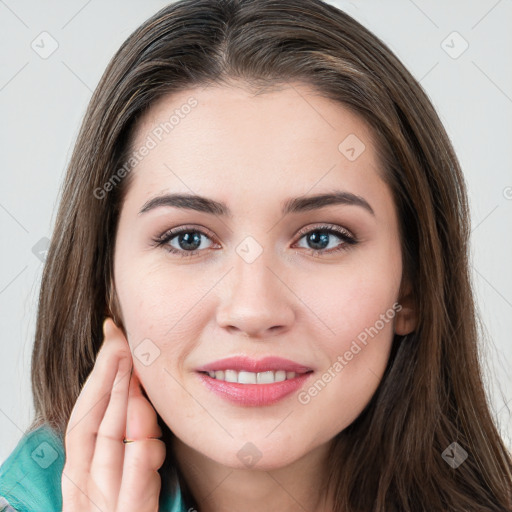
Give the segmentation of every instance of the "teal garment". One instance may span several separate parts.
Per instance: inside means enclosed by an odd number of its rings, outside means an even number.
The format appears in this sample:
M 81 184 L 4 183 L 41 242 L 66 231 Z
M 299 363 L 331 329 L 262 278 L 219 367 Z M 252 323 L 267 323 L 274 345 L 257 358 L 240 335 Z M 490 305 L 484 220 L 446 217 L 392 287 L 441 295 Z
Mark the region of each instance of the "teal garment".
M 24 436 L 0 468 L 0 512 L 62 512 L 61 480 L 65 459 L 65 453 L 63 444 L 57 434 L 47 425 L 43 425 Z M 160 505 L 159 512 L 187 512 L 184 505 L 179 487 L 174 494 L 164 493 L 160 498 Z

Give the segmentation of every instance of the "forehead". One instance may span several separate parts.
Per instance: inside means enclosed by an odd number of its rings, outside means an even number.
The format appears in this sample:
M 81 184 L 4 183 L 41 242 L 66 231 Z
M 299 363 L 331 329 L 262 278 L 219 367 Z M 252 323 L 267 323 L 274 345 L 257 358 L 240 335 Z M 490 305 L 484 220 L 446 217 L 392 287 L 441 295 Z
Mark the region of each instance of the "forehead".
M 175 191 L 213 196 L 228 202 L 236 200 L 237 194 L 251 192 L 256 196 L 271 199 L 273 195 L 295 195 L 324 192 L 331 188 L 343 188 L 368 197 L 382 194 L 384 185 L 379 176 L 382 172 L 376 154 L 372 131 L 363 119 L 338 102 L 322 97 L 318 92 L 303 84 L 290 84 L 273 91 L 255 95 L 242 87 L 229 86 L 195 87 L 160 98 L 139 121 L 135 133 L 132 149 L 140 152 L 143 147 L 149 148 L 134 169 L 128 196 L 136 197 L 139 203 L 158 193 Z

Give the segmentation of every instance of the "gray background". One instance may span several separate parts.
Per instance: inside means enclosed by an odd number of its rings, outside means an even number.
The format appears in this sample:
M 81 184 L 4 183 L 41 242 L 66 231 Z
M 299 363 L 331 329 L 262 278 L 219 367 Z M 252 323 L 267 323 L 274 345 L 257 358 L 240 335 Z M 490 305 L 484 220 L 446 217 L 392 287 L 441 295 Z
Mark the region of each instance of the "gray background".
M 1 142 L 0 234 L 2 241 L 0 276 L 1 341 L 0 346 L 0 463 L 8 456 L 27 429 L 33 414 L 30 384 L 30 358 L 34 335 L 37 301 L 43 263 L 44 239 L 51 237 L 61 185 L 81 120 L 92 92 L 112 55 L 136 27 L 168 2 L 156 0 L 60 1 L 0 0 L 0 76 Z M 512 404 L 512 229 L 512 30 L 512 0 L 437 1 L 417 0 L 354 0 L 330 2 L 346 11 L 384 40 L 423 86 L 438 111 L 454 145 L 466 177 L 471 202 L 472 220 L 472 274 L 477 300 L 489 339 L 484 345 L 486 382 L 493 410 L 506 443 L 512 451 L 512 425 L 510 411 Z M 52 49 L 52 44 L 59 46 L 51 55 L 43 55 Z

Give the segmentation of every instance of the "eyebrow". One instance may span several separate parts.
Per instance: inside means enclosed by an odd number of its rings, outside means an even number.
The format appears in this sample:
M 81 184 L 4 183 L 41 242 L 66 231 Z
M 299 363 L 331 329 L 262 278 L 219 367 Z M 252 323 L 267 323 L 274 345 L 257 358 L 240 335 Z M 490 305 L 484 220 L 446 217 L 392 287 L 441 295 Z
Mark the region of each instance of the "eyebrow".
M 189 209 L 201 212 L 226 217 L 234 217 L 231 211 L 225 203 L 201 196 L 192 194 L 167 194 L 152 198 L 146 202 L 140 210 L 139 215 L 159 207 L 173 207 L 185 209 Z M 375 216 L 374 211 L 368 202 L 362 197 L 347 191 L 336 191 L 332 193 L 326 193 L 309 196 L 302 196 L 288 199 L 283 203 L 282 214 L 298 213 L 322 208 L 328 206 L 337 204 L 359 206 Z

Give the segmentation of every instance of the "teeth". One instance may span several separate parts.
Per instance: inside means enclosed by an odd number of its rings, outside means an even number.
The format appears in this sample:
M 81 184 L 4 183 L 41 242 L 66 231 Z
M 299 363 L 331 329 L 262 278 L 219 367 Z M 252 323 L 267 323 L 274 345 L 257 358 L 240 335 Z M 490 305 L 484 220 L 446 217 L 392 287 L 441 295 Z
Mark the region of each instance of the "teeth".
M 275 381 L 278 382 L 286 380 L 286 371 L 279 370 L 281 371 L 275 371 Z
M 245 384 L 269 384 L 295 378 L 296 373 L 292 371 L 287 372 L 283 370 L 259 372 L 257 373 L 245 371 L 226 370 L 224 371 L 209 371 L 208 373 L 211 378 L 224 381 Z
M 225 370 L 224 373 L 225 373 L 224 380 L 227 382 L 237 382 L 238 380 L 238 376 L 236 371 L 232 370 Z
M 238 382 L 244 384 L 256 384 L 257 380 L 257 374 L 250 372 L 244 371 L 240 371 L 238 374 Z
M 257 373 L 257 383 L 262 384 L 272 383 L 275 382 L 274 373 L 273 371 L 264 371 L 266 372 L 261 372 Z

